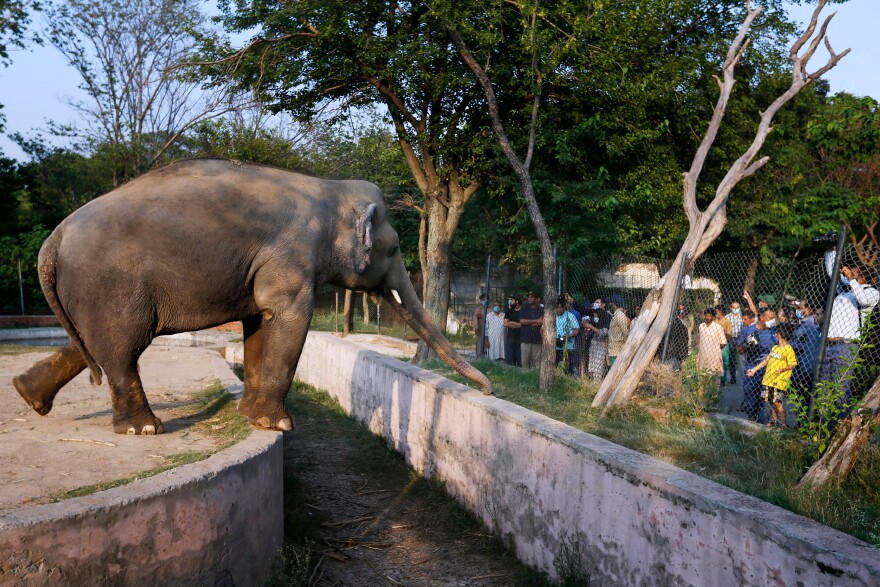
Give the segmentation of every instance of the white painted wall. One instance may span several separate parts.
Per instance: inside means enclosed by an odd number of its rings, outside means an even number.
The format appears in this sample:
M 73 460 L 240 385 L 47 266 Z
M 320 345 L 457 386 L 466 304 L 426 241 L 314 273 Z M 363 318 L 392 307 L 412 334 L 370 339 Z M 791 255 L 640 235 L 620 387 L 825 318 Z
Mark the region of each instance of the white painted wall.
M 713 586 L 741 585 L 880 586 L 880 549 L 792 513 L 494 397 L 485 397 L 479 392 L 325 333 L 310 332 L 296 377 L 332 394 L 350 414 L 387 439 L 421 473 L 442 479 L 451 493 L 515 546 L 519 559 L 555 575 L 554 559 L 578 537 L 580 562 L 593 576 L 591 585 L 630 586 L 682 585 Z

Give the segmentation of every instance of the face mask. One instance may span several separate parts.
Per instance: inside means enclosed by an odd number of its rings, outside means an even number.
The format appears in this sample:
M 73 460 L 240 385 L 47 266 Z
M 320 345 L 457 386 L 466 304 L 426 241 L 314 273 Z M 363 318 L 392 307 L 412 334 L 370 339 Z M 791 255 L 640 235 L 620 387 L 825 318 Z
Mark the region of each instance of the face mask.
M 738 315 L 741 313 L 741 309 L 739 308 L 735 308 L 731 309 L 731 311 L 734 315 Z
M 804 319 L 804 315 L 802 311 L 800 310 L 796 310 L 795 313 L 798 319 L 802 320 Z
M 598 303 L 593 303 L 592 307 L 594 310 L 598 310 L 600 308 L 600 304 Z
M 772 328 L 776 325 L 776 321 L 775 319 L 771 319 L 765 323 L 765 326 L 768 328 Z
M 594 317 L 593 320 L 594 323 L 598 323 L 599 321 L 599 317 L 597 316 L 598 317 Z
M 493 306 L 493 311 L 497 313 L 500 312 L 501 308 L 498 306 Z
M 841 276 L 840 281 L 841 284 L 845 286 L 849 285 L 850 284 L 850 280 L 845 276 Z

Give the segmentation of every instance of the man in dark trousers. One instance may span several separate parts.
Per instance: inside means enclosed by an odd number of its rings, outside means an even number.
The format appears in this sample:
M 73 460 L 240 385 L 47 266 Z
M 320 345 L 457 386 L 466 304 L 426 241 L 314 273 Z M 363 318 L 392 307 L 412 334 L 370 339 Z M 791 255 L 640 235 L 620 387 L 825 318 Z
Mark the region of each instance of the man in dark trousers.
M 543 323 L 544 308 L 538 303 L 538 295 L 534 292 L 529 292 L 527 296 L 527 304 L 520 309 L 520 325 L 521 357 L 522 367 L 526 369 L 533 369 L 540 366 L 542 350 L 542 341 L 541 330 Z
M 506 364 L 519 367 L 521 366 L 520 331 L 521 330 L 520 323 L 521 299 L 518 294 L 513 294 L 509 297 L 508 304 L 508 308 L 504 315 L 504 325 L 506 329 L 505 342 L 505 360 Z

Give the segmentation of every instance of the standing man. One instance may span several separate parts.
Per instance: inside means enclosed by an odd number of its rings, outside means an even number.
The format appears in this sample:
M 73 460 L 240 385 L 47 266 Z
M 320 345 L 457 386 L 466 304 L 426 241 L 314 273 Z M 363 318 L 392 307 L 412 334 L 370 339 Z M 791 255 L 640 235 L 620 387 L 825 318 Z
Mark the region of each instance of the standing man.
M 542 352 L 542 342 L 541 329 L 543 325 L 543 309 L 538 303 L 538 296 L 534 291 L 527 293 L 527 304 L 520 310 L 520 342 L 522 367 L 529 370 L 540 366 Z
M 576 301 L 570 293 L 564 293 L 564 297 L 566 308 L 576 319 L 578 327 L 578 334 L 574 340 L 574 349 L 570 354 L 571 373 L 576 377 L 581 377 L 586 367 L 584 355 L 585 342 L 585 337 L 581 327 L 582 319 L 586 312 L 586 310 L 583 305 Z
M 729 304 L 729 313 L 725 316 L 731 326 L 731 332 L 728 340 L 729 356 L 728 369 L 730 373 L 730 382 L 734 385 L 737 381 L 738 359 L 738 354 L 735 347 L 741 331 L 743 324 L 741 305 L 738 301 L 734 301 Z
M 506 364 L 519 367 L 521 363 L 520 334 L 520 322 L 521 300 L 519 294 L 512 294 L 508 300 L 508 309 L 504 315 L 504 325 L 506 329 L 505 344 L 505 360 Z
M 475 332 L 476 344 L 476 356 L 479 360 L 484 354 L 486 337 L 484 337 L 483 326 L 485 316 L 484 313 L 484 303 L 486 298 L 485 294 L 480 294 L 478 304 L 474 311 L 472 319 L 472 326 Z
M 699 325 L 698 351 L 697 362 L 698 369 L 703 373 L 710 374 L 719 382 L 723 375 L 722 348 L 728 343 L 723 328 L 716 320 L 716 309 L 711 307 L 704 310 L 704 322 Z
M 567 355 L 569 360 L 568 363 L 568 372 L 574 375 L 573 364 L 571 360 L 572 354 L 575 348 L 575 338 L 580 331 L 578 322 L 573 314 L 567 310 L 565 300 L 562 296 L 557 300 L 555 324 L 556 336 L 556 364 L 558 365 Z
M 608 332 L 608 366 L 613 365 L 617 357 L 621 353 L 630 331 L 630 321 L 625 311 L 622 306 L 623 302 L 622 296 L 615 294 L 608 297 L 608 301 L 611 307 L 612 315 Z
M 798 304 L 796 315 L 800 323 L 793 335 L 791 345 L 796 353 L 797 365 L 792 373 L 791 382 L 793 387 L 802 393 L 809 393 L 812 388 L 813 379 L 821 334 L 820 329 L 813 311 L 813 303 L 806 299 L 801 299 Z
M 869 273 L 866 267 L 858 261 L 840 269 L 841 277 L 838 293 L 833 302 L 829 323 L 825 354 L 821 370 L 820 381 L 837 381 L 840 377 L 840 371 L 850 365 L 857 350 L 854 344 L 860 336 L 860 331 L 866 323 L 869 314 L 877 305 L 880 300 L 880 292 L 869 284 Z M 851 381 L 846 378 L 841 382 L 843 390 L 843 397 L 840 403 L 841 416 L 847 412 L 852 400 Z M 830 265 L 826 254 L 826 265 L 830 275 L 834 260 L 834 250 L 830 254 Z

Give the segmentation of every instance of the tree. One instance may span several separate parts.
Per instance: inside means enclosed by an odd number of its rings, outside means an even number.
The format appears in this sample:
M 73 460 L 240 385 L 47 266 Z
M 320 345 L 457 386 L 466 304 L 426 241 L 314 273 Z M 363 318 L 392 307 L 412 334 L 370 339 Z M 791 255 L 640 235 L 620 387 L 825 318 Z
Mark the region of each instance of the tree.
M 487 151 L 492 148 L 478 104 L 479 89 L 451 46 L 442 25 L 423 4 L 373 0 L 358 3 L 316 0 L 287 3 L 264 0 L 246 2 L 225 2 L 224 23 L 229 31 L 259 30 L 259 35 L 238 52 L 228 50 L 225 57 L 201 61 L 220 79 L 230 75 L 267 102 L 274 112 L 290 112 L 296 120 L 307 121 L 333 107 L 337 117 L 363 106 L 385 106 L 419 194 L 409 200 L 423 218 L 419 249 L 425 284 L 424 305 L 435 322 L 444 328 L 449 306 L 451 245 L 468 203 L 481 184 Z M 421 342 L 416 360 L 422 362 L 428 355 L 428 347 Z M 208 53 L 223 53 L 224 45 L 207 46 Z
M 743 179 L 752 175 L 767 163 L 768 157 L 755 159 L 771 129 L 771 122 L 777 111 L 806 86 L 836 65 L 850 50 L 836 55 L 826 37 L 827 26 L 834 15 L 827 17 L 817 32 L 817 19 L 828 0 L 820 0 L 805 33 L 794 42 L 790 51 L 793 72 L 790 86 L 763 111 L 753 140 L 746 151 L 735 161 L 717 187 L 713 199 L 703 211 L 697 203 L 698 181 L 707 156 L 719 131 L 735 81 L 734 70 L 749 45 L 746 35 L 752 22 L 761 12 L 761 7 L 753 8 L 747 1 L 747 15 L 728 51 L 723 66 L 723 77 L 717 80 L 720 92 L 711 120 L 689 171 L 684 174 L 684 208 L 689 224 L 688 235 L 671 268 L 649 294 L 642 306 L 642 312 L 634 322 L 626 347 L 605 378 L 593 402 L 593 406 L 608 406 L 628 401 L 634 392 L 646 368 L 655 355 L 668 325 L 678 276 L 683 263 L 692 263 L 707 250 L 722 232 L 727 221 L 727 202 L 733 188 Z M 830 55 L 828 62 L 813 72 L 807 72 L 807 65 L 823 40 Z
M 56 130 L 84 138 L 90 146 L 109 145 L 115 164 L 113 168 L 113 186 L 117 185 L 150 169 L 187 130 L 201 121 L 238 109 L 224 86 L 200 92 L 199 82 L 173 67 L 190 58 L 200 37 L 206 33 L 199 2 L 195 0 L 66 0 L 51 4 L 47 10 L 49 39 L 81 76 L 87 99 L 68 102 L 85 119 L 86 127 Z
M 513 21 L 519 20 L 522 34 L 518 44 L 531 54 L 528 66 L 519 66 L 526 73 L 531 92 L 531 113 L 528 125 L 528 137 L 524 157 L 516 152 L 503 122 L 495 89 L 485 67 L 480 64 L 463 39 L 456 25 L 450 24 L 451 16 L 446 16 L 447 30 L 463 60 L 476 77 L 484 93 L 491 126 L 502 152 L 519 183 L 521 197 L 525 200 L 528 213 L 534 227 L 540 250 L 543 286 L 544 312 L 544 326 L 542 330 L 543 347 L 539 384 L 541 390 L 548 390 L 553 383 L 555 371 L 555 298 L 558 293 L 555 288 L 556 260 L 547 227 L 539 207 L 530 170 L 535 151 L 538 118 L 546 76 L 560 73 L 560 55 L 568 44 L 568 39 L 576 38 L 577 32 L 567 32 L 560 45 L 552 45 L 555 35 L 549 36 L 538 28 L 539 6 L 537 2 L 520 4 L 513 3 L 516 9 Z M 483 46 L 498 40 L 498 27 L 490 27 L 489 39 L 484 40 Z M 483 63 L 491 63 L 492 52 L 481 55 Z M 489 9 L 490 15 L 493 8 L 499 12 L 504 8 L 502 4 Z M 469 27 L 471 36 L 478 36 L 475 27 Z M 578 17 L 575 11 L 565 15 L 569 17 Z M 470 19 L 455 19 L 464 25 Z M 504 46 L 509 51 L 515 47 Z
M 34 0 L 0 0 L 0 65 L 7 66 L 12 62 L 9 53 L 11 47 L 22 49 L 26 47 L 26 32 L 33 12 L 41 10 L 41 4 Z M 0 133 L 5 128 L 5 117 L 0 112 Z M 35 42 L 40 43 L 40 37 L 33 37 Z

